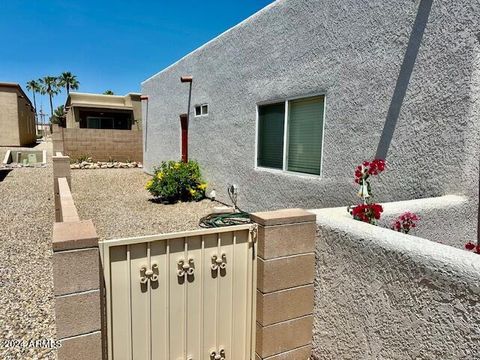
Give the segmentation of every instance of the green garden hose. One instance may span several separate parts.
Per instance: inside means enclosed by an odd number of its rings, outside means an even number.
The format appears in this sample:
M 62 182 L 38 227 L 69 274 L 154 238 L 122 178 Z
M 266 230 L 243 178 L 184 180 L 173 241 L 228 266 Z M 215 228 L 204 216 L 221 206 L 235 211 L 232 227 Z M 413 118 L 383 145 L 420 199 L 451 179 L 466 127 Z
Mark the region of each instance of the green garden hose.
M 201 227 L 208 228 L 213 228 L 229 226 L 244 224 L 250 223 L 251 222 L 250 218 L 250 214 L 246 212 L 237 212 L 235 213 L 212 213 L 206 216 L 201 218 L 199 224 Z
M 200 227 L 209 228 L 213 228 L 229 226 L 245 224 L 251 223 L 250 214 L 246 212 L 241 210 L 237 205 L 237 196 L 236 191 L 234 186 L 230 186 L 227 188 L 227 192 L 233 204 L 233 206 L 236 212 L 220 213 L 212 213 L 206 216 L 201 218 L 199 222 Z

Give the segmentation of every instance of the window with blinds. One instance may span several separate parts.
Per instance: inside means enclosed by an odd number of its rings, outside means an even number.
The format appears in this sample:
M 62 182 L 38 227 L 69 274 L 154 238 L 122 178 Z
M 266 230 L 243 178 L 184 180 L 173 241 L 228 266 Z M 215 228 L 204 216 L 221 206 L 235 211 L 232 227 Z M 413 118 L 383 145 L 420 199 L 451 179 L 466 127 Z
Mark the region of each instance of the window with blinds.
M 258 106 L 258 141 L 257 166 L 308 174 L 319 175 L 321 170 L 324 108 L 324 95 L 287 101 L 274 104 Z M 287 124 L 285 128 L 285 107 L 289 110 L 286 118 Z M 287 149 L 284 157 L 284 146 Z
M 288 150 L 287 167 L 288 171 L 300 172 L 310 174 L 320 175 L 320 169 L 322 148 L 323 116 L 323 97 L 316 97 L 312 98 L 295 100 L 289 102 L 288 124 Z
M 278 169 L 283 169 L 283 157 L 284 135 L 285 103 L 281 103 L 259 106 L 258 113 L 258 151 L 257 164 L 258 166 Z

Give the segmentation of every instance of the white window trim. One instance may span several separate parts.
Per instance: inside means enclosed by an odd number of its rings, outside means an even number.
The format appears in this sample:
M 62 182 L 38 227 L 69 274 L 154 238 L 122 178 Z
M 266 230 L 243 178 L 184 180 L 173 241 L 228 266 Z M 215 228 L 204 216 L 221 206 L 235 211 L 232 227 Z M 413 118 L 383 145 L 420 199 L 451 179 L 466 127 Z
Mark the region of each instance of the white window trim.
M 317 94 L 312 94 L 268 101 L 262 102 L 258 102 L 256 105 L 255 138 L 254 170 L 268 172 L 276 174 L 280 174 L 306 178 L 323 178 L 324 139 L 325 137 L 325 122 L 327 106 L 327 98 L 326 93 L 315 93 Z M 320 174 L 318 175 L 291 171 L 287 170 L 288 158 L 288 121 L 289 103 L 294 100 L 311 98 L 320 96 L 324 96 L 324 104 L 322 124 L 323 128 L 322 129 L 321 154 L 320 161 Z M 259 117 L 259 107 L 265 105 L 275 104 L 283 102 L 285 106 L 284 135 L 283 154 L 283 165 L 282 169 L 269 168 L 258 165 Z
M 205 117 L 209 115 L 209 104 L 207 103 L 201 103 L 203 104 L 198 104 L 194 106 L 194 117 L 196 118 L 201 117 Z M 207 112 L 206 114 L 202 114 L 202 112 L 203 106 L 207 106 Z M 196 114 L 196 108 L 199 107 L 200 107 L 200 110 L 201 114 L 199 115 Z

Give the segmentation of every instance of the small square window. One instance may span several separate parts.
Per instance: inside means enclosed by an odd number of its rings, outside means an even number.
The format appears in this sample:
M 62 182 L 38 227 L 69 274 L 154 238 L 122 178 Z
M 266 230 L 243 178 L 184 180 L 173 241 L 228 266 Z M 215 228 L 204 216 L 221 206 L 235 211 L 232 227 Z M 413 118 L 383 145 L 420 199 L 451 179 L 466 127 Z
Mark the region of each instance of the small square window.
M 200 105 L 196 105 L 195 108 L 195 117 L 204 116 L 208 115 L 208 104 L 202 104 Z

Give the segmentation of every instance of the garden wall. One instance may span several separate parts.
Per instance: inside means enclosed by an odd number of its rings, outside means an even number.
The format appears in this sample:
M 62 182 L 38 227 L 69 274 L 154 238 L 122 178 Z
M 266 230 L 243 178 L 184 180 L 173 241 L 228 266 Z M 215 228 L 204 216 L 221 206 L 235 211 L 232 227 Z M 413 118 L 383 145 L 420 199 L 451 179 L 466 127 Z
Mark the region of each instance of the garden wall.
M 87 129 L 65 128 L 54 126 L 52 137 L 54 152 L 60 151 L 74 159 L 87 156 L 96 161 L 108 161 L 113 159 L 115 161 L 129 161 L 143 162 L 142 133 L 138 131 L 124 130 L 96 129 Z
M 314 333 L 313 350 L 319 359 L 469 359 L 480 358 L 480 320 L 480 305 L 478 301 L 480 293 L 480 256 L 472 253 L 417 237 L 403 234 L 357 221 L 341 214 L 335 209 L 316 210 L 317 222 Z
M 413 229 L 410 234 L 443 244 L 463 249 L 466 242 L 470 241 L 475 242 L 477 237 L 475 226 L 478 215 L 478 210 L 476 201 L 465 196 L 451 195 L 438 197 L 386 203 L 381 203 L 384 210 L 379 226 L 389 228 L 394 219 L 406 211 L 410 211 L 420 216 L 420 220 L 417 228 Z M 346 206 L 335 208 L 323 209 L 322 212 L 326 212 L 330 216 L 335 216 L 340 217 L 346 220 L 350 219 Z
M 52 256 L 55 303 L 55 319 L 56 335 L 61 344 L 57 354 L 58 360 L 98 360 L 107 359 L 104 355 L 105 345 L 104 314 L 103 310 L 104 296 L 103 280 L 101 276 L 100 257 L 98 245 L 98 236 L 92 220 L 80 220 L 71 192 L 71 181 L 70 158 L 59 153 L 52 157 L 53 165 L 55 212 L 55 222 L 53 226 L 52 242 L 53 258 Z

